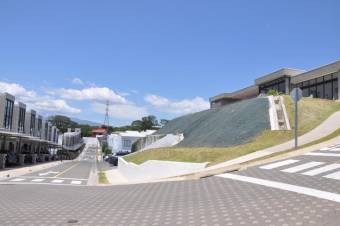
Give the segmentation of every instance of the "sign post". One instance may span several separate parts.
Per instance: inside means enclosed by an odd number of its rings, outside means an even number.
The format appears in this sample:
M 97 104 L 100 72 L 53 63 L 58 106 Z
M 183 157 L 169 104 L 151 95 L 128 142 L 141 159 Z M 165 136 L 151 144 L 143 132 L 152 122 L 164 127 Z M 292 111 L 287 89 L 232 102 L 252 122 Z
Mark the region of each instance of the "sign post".
M 298 103 L 299 101 L 302 97 L 302 90 L 299 88 L 295 88 L 291 91 L 290 95 L 294 102 L 295 106 L 295 149 L 299 148 L 298 147 Z

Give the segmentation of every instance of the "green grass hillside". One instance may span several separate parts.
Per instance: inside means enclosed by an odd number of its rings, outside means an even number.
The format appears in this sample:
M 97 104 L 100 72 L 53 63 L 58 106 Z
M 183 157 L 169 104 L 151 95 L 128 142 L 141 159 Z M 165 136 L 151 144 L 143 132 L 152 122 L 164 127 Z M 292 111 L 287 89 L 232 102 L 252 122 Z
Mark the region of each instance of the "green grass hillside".
M 188 148 L 174 147 L 150 150 L 132 155 L 126 157 L 126 160 L 139 164 L 149 160 L 164 160 L 190 162 L 208 162 L 212 165 L 219 163 L 247 154 L 273 146 L 293 139 L 293 131 L 276 131 L 266 130 L 255 137 L 249 142 L 245 144 L 223 148 L 210 148 L 206 147 Z M 340 110 L 340 103 L 335 101 L 307 98 L 303 98 L 299 103 L 299 126 L 300 124 L 299 134 L 302 135 L 316 127 L 333 113 Z M 284 95 L 287 110 L 292 126 L 294 125 L 294 107 L 290 97 Z
M 269 104 L 267 98 L 254 98 L 215 109 L 211 109 L 177 118 L 171 121 L 156 133 L 161 134 L 170 134 L 183 133 L 185 138 L 177 147 L 226 147 L 238 145 L 248 142 L 251 139 L 265 130 L 270 128 L 270 121 L 268 111 Z

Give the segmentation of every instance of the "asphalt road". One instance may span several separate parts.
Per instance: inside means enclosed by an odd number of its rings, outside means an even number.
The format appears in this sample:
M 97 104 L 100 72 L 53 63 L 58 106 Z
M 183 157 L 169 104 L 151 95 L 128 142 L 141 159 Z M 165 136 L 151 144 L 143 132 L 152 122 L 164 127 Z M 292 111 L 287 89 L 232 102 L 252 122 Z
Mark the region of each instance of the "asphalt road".
M 87 185 L 89 180 L 90 174 L 96 166 L 97 146 L 95 143 L 89 143 L 76 161 L 65 161 L 61 164 L 57 166 L 21 176 L 20 177 L 10 178 L 0 182 L 2 183 L 19 184 L 23 184 L 58 185 L 82 186 Z
M 21 183 L 14 185 L 0 185 L 0 225 L 137 225 L 228 225 L 283 225 L 315 225 L 340 226 L 340 181 L 337 174 L 340 170 L 339 159 L 340 150 L 333 146 L 333 149 L 317 151 L 313 155 L 306 155 L 262 166 L 253 167 L 241 172 L 225 174 L 200 180 L 133 185 L 103 187 L 81 186 L 43 186 Z

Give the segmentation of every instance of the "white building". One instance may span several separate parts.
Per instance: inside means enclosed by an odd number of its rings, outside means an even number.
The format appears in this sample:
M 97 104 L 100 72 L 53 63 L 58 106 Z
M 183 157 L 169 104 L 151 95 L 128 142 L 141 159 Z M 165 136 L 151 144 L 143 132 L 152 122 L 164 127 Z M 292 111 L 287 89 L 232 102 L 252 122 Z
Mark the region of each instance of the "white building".
M 76 151 L 80 149 L 83 145 L 83 140 L 81 136 L 81 130 L 80 128 L 76 128 L 73 132 L 71 128 L 69 128 L 67 132 L 62 135 L 62 139 L 60 144 L 62 145 L 63 149 L 67 150 Z
M 114 133 L 107 136 L 107 140 L 109 148 L 111 149 L 113 154 L 118 153 L 127 153 L 131 152 L 131 149 L 134 142 L 141 138 L 143 138 L 156 132 L 155 130 L 148 130 L 140 132 L 136 131 L 129 131 Z
M 37 160 L 43 162 L 52 158 L 51 151 L 53 149 L 59 148 L 58 143 L 58 137 L 59 129 L 54 128 L 52 137 L 52 129 L 49 123 L 45 129 L 45 123 L 42 116 L 38 115 L 35 110 L 26 111 L 26 105 L 20 102 L 16 103 L 13 95 L 6 93 L 0 93 L 0 170 L 8 165 L 14 165 L 18 164 L 23 165 L 26 163 L 31 163 L 35 164 Z

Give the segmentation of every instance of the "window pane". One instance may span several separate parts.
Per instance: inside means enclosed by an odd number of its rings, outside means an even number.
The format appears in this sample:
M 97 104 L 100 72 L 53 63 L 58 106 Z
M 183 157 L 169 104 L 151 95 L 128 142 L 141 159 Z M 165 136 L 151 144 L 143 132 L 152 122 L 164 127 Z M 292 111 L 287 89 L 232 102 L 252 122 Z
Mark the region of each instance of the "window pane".
M 317 87 L 317 98 L 324 98 L 324 92 L 323 94 L 324 90 L 323 84 L 319 85 Z
M 323 98 L 328 99 L 333 99 L 332 90 L 332 82 L 329 82 L 325 83 L 325 97 Z
M 303 88 L 302 91 L 304 97 L 309 97 L 309 88 Z
M 333 81 L 333 97 L 334 99 L 338 99 L 338 79 L 337 79 Z
M 316 98 L 317 97 L 316 92 L 316 86 L 311 86 L 310 89 L 310 96 L 313 96 L 311 97 Z

